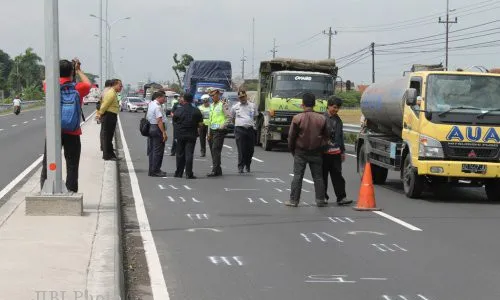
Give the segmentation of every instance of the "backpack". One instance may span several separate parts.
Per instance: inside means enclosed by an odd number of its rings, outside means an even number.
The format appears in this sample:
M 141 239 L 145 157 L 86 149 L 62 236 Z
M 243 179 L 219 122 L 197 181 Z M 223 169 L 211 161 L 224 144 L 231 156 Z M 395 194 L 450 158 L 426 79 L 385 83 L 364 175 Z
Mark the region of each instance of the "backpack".
M 83 114 L 80 103 L 80 96 L 76 88 L 76 84 L 72 82 L 63 84 L 60 88 L 61 114 L 61 130 L 68 131 L 73 131 L 77 130 L 80 126 L 80 117 Z
M 147 119 L 147 114 L 149 110 L 149 106 L 148 104 L 148 108 L 145 113 L 143 118 L 140 119 L 139 126 L 139 130 L 142 136 L 148 137 L 151 124 L 150 123 Z

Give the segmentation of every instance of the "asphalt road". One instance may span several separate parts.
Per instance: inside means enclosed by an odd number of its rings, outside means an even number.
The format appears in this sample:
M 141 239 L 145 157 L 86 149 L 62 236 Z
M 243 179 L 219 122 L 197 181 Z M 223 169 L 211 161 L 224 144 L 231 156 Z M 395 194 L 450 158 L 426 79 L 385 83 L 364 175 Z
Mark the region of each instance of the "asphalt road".
M 45 135 L 45 109 L 37 109 L 33 110 L 22 111 L 19 115 L 10 114 L 0 117 L 0 191 L 43 154 L 44 141 Z M 89 116 L 95 109 L 95 105 L 88 105 L 83 108 L 84 116 Z
M 237 174 L 236 161 L 237 154 L 233 139 L 226 139 L 223 160 L 223 177 L 212 179 L 205 177 L 210 168 L 210 158 L 201 159 L 196 148 L 195 174 L 200 179 L 192 180 L 172 178 L 175 167 L 175 158 L 166 155 L 163 165 L 168 174 L 167 179 L 147 177 L 147 157 L 145 153 L 145 138 L 139 135 L 138 122 L 141 114 L 122 113 L 120 117 L 161 263 L 171 300 L 215 299 L 219 300 L 250 299 L 320 299 L 361 300 L 375 299 L 390 300 L 445 300 L 500 299 L 500 261 L 497 254 L 500 244 L 500 203 L 489 203 L 481 189 L 471 190 L 458 189 L 446 192 L 446 198 L 438 198 L 430 193 L 420 200 L 407 199 L 396 176 L 392 173 L 387 185 L 375 187 L 377 204 L 385 213 L 397 218 L 396 222 L 373 212 L 358 212 L 349 207 L 314 207 L 313 185 L 304 181 L 303 204 L 298 208 L 289 208 L 281 204 L 288 198 L 292 169 L 292 158 L 286 150 L 267 152 L 257 147 L 251 174 Z M 356 200 L 360 181 L 355 169 L 355 159 L 349 156 L 344 165 L 348 196 Z M 412 225 L 403 226 L 399 219 Z M 308 170 L 305 178 L 312 179 Z

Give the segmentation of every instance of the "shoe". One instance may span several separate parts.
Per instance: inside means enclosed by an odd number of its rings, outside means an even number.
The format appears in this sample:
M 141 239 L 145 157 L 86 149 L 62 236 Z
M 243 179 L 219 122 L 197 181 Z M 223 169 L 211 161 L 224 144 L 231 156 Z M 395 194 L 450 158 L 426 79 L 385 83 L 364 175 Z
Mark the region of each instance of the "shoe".
M 197 179 L 197 177 L 193 175 L 188 175 L 190 176 L 186 176 L 186 179 Z
M 250 166 L 246 166 L 246 172 L 250 173 L 251 171 Z
M 244 172 L 243 173 L 243 169 L 241 166 L 239 169 L 238 167 L 238 172 L 239 174 L 243 174 Z
M 342 206 L 350 204 L 354 201 L 353 200 L 349 200 L 345 198 L 341 198 L 343 199 L 337 200 L 337 204 L 338 206 Z
M 119 159 L 115 157 L 112 157 L 108 158 L 102 158 L 106 161 L 118 161 Z
M 153 173 L 149 176 L 154 177 L 166 177 L 167 173 L 166 175 L 166 172 L 157 172 Z
M 215 177 L 222 176 L 222 173 L 212 172 L 206 175 L 209 177 Z
M 174 175 L 175 178 L 181 178 L 184 176 L 182 174 L 176 173 Z
M 175 156 L 177 154 L 174 153 L 170 153 L 170 156 Z
M 319 201 L 315 202 L 317 203 L 317 207 L 324 207 L 328 206 L 328 203 L 323 200 L 324 201 Z
M 292 207 L 298 207 L 298 203 L 294 203 L 290 201 L 286 201 L 285 200 L 284 205 Z
M 200 157 L 206 157 L 206 154 L 205 153 L 201 153 Z

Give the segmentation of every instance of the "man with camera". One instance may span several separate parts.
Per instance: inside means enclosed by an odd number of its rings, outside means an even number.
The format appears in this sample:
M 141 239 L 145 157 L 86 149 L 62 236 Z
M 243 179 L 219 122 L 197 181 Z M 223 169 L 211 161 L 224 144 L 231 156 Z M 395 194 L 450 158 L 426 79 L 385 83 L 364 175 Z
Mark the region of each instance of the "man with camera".
M 61 99 L 65 99 L 70 95 L 76 95 L 79 99 L 79 108 L 78 120 L 75 120 L 77 125 L 73 130 L 62 130 L 61 135 L 61 144 L 64 150 L 64 154 L 66 162 L 67 175 L 66 180 L 66 187 L 68 191 L 78 193 L 78 181 L 79 165 L 81 150 L 81 145 L 80 136 L 82 133 L 80 126 L 81 107 L 83 104 L 83 98 L 90 93 L 91 86 L 91 82 L 81 69 L 81 63 L 77 58 L 72 61 L 66 60 L 61 60 L 59 64 L 60 72 Z M 45 146 L 41 176 L 41 186 L 42 190 L 47 176 L 47 169 L 46 146 Z M 64 128 L 64 124 L 68 120 L 63 120 L 68 114 L 61 114 L 61 127 Z M 76 83 L 77 75 L 80 79 L 80 82 Z M 45 81 L 43 85 L 45 92 L 46 88 Z M 53 101 L 53 99 L 47 99 L 47 101 Z M 77 108 L 78 103 L 75 103 Z M 77 94 L 75 94 L 75 89 Z

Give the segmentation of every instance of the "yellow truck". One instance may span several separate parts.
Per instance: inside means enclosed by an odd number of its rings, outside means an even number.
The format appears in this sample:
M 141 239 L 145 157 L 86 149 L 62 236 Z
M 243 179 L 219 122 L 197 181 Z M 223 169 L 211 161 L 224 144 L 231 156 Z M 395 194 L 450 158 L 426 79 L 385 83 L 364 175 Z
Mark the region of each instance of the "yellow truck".
M 355 144 L 358 163 L 358 171 L 361 175 L 368 160 L 371 164 L 374 184 L 385 184 L 389 169 L 399 172 L 406 196 L 412 198 L 419 198 L 426 187 L 431 187 L 437 191 L 448 185 L 484 186 L 489 200 L 500 201 L 500 74 L 458 71 L 424 70 L 407 73 L 402 78 L 390 82 L 373 84 L 364 91 L 360 103 L 365 122 Z
M 323 60 L 312 60 L 281 58 L 277 58 L 269 61 L 264 61 L 260 63 L 258 94 L 255 102 L 259 110 L 259 115 L 257 119 L 257 141 L 266 151 L 270 151 L 276 144 L 287 141 L 288 133 L 293 116 L 303 111 L 302 106 L 302 95 L 306 92 L 311 92 L 315 94 L 317 100 L 314 110 L 319 113 L 326 112 L 327 98 L 334 94 L 334 84 L 338 69 L 333 59 Z

